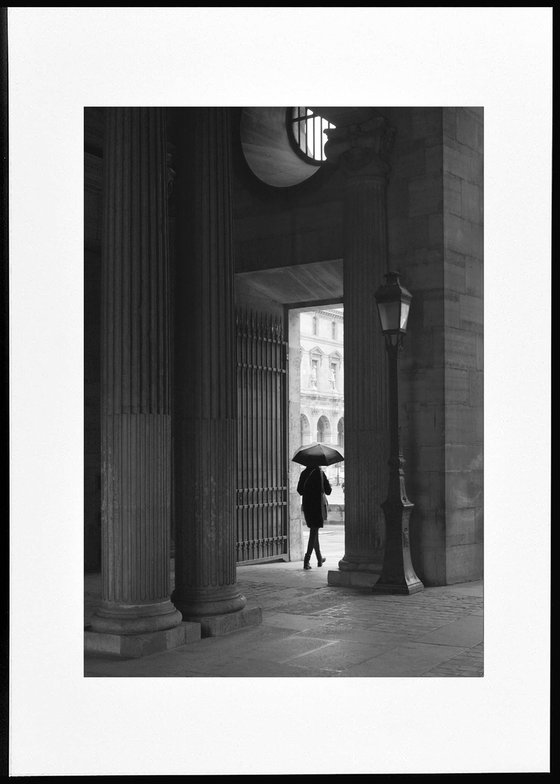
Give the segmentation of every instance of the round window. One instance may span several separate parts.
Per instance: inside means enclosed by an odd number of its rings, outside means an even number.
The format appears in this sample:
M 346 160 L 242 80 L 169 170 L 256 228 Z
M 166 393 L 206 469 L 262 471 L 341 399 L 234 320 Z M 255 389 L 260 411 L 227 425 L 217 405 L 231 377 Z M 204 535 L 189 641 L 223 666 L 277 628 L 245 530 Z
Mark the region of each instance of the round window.
M 308 162 L 318 166 L 326 160 L 324 149 L 327 139 L 323 131 L 336 127 L 330 122 L 307 107 L 293 107 L 287 110 L 287 123 L 288 135 L 291 143 L 296 152 Z

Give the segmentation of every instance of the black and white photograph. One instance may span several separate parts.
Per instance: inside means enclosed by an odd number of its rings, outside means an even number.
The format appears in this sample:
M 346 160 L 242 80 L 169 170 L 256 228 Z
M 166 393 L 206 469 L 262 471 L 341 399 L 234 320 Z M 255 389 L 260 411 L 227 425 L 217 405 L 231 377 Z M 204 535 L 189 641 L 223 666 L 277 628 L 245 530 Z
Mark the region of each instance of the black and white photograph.
M 295 107 L 85 108 L 85 455 L 85 675 L 171 677 L 479 677 L 483 675 L 483 111 L 481 107 Z
M 10 545 L 10 775 L 209 775 L 547 772 L 549 761 L 549 335 L 551 135 L 551 8 L 153 8 L 8 8 L 10 211 L 11 540 Z M 318 725 L 319 759 L 309 757 L 309 720 Z M 535 720 L 525 747 L 518 742 L 530 714 Z

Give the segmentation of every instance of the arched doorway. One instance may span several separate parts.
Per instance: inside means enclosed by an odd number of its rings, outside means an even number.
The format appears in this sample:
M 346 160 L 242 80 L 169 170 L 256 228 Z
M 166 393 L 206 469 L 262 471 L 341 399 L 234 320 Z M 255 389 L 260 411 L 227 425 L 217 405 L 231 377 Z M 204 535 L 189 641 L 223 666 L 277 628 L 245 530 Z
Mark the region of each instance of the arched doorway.
M 337 444 L 342 447 L 344 447 L 344 417 L 341 417 L 337 425 Z
M 331 439 L 331 427 L 329 419 L 326 416 L 322 415 L 319 419 L 317 423 L 317 441 L 324 443 L 330 443 Z
M 301 414 L 300 419 L 300 434 L 301 436 L 300 440 L 302 445 L 311 443 L 311 433 L 309 420 L 305 414 Z

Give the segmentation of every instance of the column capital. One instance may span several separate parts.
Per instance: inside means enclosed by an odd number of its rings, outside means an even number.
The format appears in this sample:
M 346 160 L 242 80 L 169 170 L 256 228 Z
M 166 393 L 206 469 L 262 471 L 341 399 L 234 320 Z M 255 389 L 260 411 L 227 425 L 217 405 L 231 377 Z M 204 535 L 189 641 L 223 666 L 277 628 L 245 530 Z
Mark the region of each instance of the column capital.
M 390 156 L 393 146 L 396 130 L 388 124 L 384 117 L 378 116 L 364 123 L 328 129 L 324 131 L 328 138 L 325 147 L 325 152 L 327 160 L 339 165 L 344 174 L 350 177 L 356 177 L 371 176 L 377 178 L 386 178 L 390 171 Z

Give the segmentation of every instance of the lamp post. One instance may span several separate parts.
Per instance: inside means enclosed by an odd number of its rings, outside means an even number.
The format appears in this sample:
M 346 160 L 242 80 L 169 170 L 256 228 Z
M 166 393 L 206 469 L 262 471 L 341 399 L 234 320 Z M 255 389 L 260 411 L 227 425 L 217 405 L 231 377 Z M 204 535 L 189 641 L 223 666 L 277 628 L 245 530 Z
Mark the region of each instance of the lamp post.
M 381 326 L 384 333 L 389 366 L 389 403 L 390 437 L 389 478 L 387 498 L 382 505 L 386 523 L 386 538 L 382 574 L 373 588 L 373 593 L 410 594 L 422 591 L 424 587 L 413 568 L 410 551 L 409 521 L 414 504 L 410 502 L 406 494 L 403 457 L 400 442 L 398 373 L 398 355 L 403 346 L 412 295 L 400 284 L 398 271 L 385 274 L 386 283 L 379 288 L 375 294 Z

